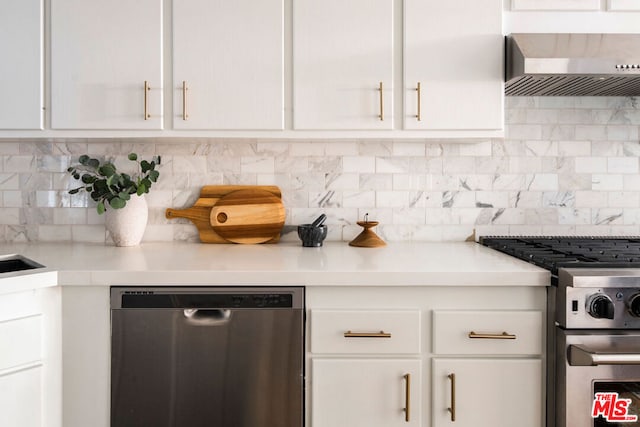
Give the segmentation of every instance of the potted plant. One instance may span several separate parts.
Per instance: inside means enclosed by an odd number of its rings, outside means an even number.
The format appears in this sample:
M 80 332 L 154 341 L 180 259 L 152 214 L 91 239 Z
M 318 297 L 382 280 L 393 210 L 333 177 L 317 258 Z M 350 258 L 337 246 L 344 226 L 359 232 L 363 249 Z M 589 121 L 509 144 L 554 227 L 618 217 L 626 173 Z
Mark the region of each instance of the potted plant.
M 99 214 L 106 213 L 105 225 L 111 237 L 117 246 L 131 246 L 139 244 L 146 227 L 148 215 L 148 208 L 144 195 L 148 193 L 153 183 L 157 182 L 159 174 L 155 167 L 160 164 L 161 159 L 158 155 L 150 161 L 145 160 L 139 161 L 136 153 L 130 153 L 127 159 L 137 163 L 137 173 L 133 175 L 118 172 L 114 163 L 110 161 L 104 161 L 85 155 L 80 156 L 77 165 L 71 166 L 67 170 L 73 178 L 82 182 L 81 186 L 69 190 L 69 194 L 75 194 L 85 190 L 97 204 L 96 209 Z

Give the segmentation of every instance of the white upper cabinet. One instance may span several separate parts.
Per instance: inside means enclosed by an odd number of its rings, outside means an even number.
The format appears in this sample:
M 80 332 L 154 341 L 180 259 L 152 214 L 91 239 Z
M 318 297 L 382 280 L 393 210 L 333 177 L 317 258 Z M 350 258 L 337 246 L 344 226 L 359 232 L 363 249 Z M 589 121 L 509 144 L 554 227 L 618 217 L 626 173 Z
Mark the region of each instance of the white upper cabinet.
M 109 0 L 51 0 L 51 125 L 53 129 L 162 129 L 162 0 Z
M 43 40 L 42 29 L 43 7 L 42 0 L 0 0 L 0 73 L 0 129 L 42 129 L 43 106 L 42 101 Z
M 173 125 L 174 129 L 251 130 L 284 129 L 283 52 L 283 0 L 173 0 L 173 7 Z
M 502 0 L 404 0 L 404 82 L 405 86 L 404 101 L 404 128 L 414 130 L 497 130 L 503 128 L 503 61 Z
M 393 38 L 393 0 L 293 0 L 293 128 L 309 130 L 362 130 L 393 129 L 393 65 L 394 61 Z

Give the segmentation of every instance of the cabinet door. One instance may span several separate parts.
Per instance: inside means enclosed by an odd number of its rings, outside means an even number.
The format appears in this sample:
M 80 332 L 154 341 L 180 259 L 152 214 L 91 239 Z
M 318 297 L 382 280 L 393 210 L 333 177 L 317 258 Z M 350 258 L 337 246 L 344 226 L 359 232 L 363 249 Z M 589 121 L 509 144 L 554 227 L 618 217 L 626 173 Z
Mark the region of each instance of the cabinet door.
M 317 359 L 312 359 L 311 422 L 312 427 L 366 427 L 421 426 L 421 360 L 403 359 Z M 407 421 L 405 407 L 409 404 L 409 416 Z M 409 391 L 407 387 L 407 373 L 409 377 Z
M 393 62 L 393 0 L 294 0 L 293 64 L 294 80 L 294 129 L 352 130 L 391 129 L 393 118 L 392 104 Z
M 515 425 L 522 427 L 540 427 L 542 423 L 542 373 L 541 361 L 536 359 L 433 359 L 433 426 L 478 427 L 511 427 Z M 453 418 L 454 414 L 448 409 L 455 405 L 455 422 Z M 448 376 L 455 375 L 453 379 Z
M 42 45 L 42 25 L 43 7 L 42 0 L 0 0 L 0 60 L 0 129 L 42 129 L 42 60 L 43 56 Z
M 174 100 L 173 121 L 175 129 L 283 129 L 283 0 L 262 0 L 257 2 L 252 0 L 174 0 L 173 5 L 173 32 Z
M 91 0 L 51 0 L 51 100 L 52 106 L 51 117 L 53 129 L 162 129 L 162 0 L 113 0 L 109 1 Z M 145 80 L 150 89 L 145 91 Z
M 10 427 L 38 427 L 42 426 L 42 367 L 38 366 L 4 375 L 0 375 L 0 425 Z M 52 424 L 55 422 L 49 420 Z
M 439 130 L 496 130 L 503 128 L 503 65 L 502 0 L 479 0 L 475 1 L 457 0 L 405 0 L 405 37 L 404 42 L 405 102 L 404 121 L 406 129 Z M 420 105 L 420 120 L 418 120 L 418 105 Z M 420 82 L 420 93 L 415 89 Z

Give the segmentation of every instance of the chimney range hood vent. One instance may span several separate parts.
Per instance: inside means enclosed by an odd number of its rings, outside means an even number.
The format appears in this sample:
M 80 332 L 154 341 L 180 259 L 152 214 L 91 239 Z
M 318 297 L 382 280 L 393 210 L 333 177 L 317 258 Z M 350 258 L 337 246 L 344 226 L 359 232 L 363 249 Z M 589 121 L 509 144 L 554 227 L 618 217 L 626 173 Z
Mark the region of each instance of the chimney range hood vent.
M 510 96 L 640 96 L 640 34 L 512 34 L 506 37 L 506 74 L 505 95 Z

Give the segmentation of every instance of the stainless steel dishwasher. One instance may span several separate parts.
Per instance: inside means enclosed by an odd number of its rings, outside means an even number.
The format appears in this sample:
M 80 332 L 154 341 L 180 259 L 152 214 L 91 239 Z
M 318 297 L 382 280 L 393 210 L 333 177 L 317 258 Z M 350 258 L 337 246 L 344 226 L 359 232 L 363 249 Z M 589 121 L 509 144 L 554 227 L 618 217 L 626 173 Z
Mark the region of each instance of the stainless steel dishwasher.
M 111 426 L 116 427 L 277 427 L 301 427 L 303 423 L 303 404 L 304 288 L 186 287 L 111 287 L 112 350 L 111 365 Z

